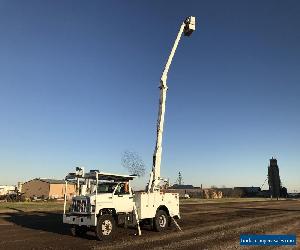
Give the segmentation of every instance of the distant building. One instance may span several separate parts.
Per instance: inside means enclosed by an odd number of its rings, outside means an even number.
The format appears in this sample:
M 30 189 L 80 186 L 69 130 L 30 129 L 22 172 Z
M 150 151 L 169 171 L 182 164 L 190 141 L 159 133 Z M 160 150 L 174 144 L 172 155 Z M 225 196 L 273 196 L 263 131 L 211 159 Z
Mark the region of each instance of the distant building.
M 174 184 L 174 185 L 169 187 L 165 192 L 170 193 L 179 193 L 179 197 L 182 198 L 186 197 L 185 196 L 185 195 L 189 195 L 191 197 L 202 197 L 202 190 L 198 188 L 194 188 L 194 186 L 192 185 Z
M 255 197 L 259 196 L 260 191 L 261 193 L 261 188 L 259 187 L 255 187 L 251 186 L 253 187 L 234 187 L 234 189 L 235 193 L 240 192 L 240 196 L 243 197 Z
M 183 185 L 175 184 L 165 191 L 167 192 L 178 193 L 181 198 L 184 198 L 186 194 L 187 195 L 192 198 L 198 198 L 211 199 L 222 198 L 223 195 L 222 192 L 215 189 L 203 189 L 199 187 L 195 187 L 192 185 Z
M 169 188 L 174 189 L 194 189 L 194 186 L 192 185 L 187 185 L 179 184 L 175 184 Z
M 233 188 L 228 188 L 225 187 L 221 188 L 216 188 L 216 190 L 222 192 L 222 198 L 225 198 L 234 197 L 234 192 Z
M 15 192 L 16 188 L 15 186 L 5 185 L 1 185 L 0 188 L 0 195 L 7 195 Z
M 288 197 L 293 198 L 300 198 L 300 193 L 288 193 Z
M 261 190 L 258 194 L 259 197 L 268 198 L 270 197 L 270 191 L 268 190 Z
M 32 198 L 34 197 L 47 199 L 62 198 L 64 197 L 65 189 L 65 180 L 43 179 L 37 178 L 24 183 L 23 182 L 22 188 L 22 192 L 26 198 Z M 73 196 L 76 192 L 76 184 L 74 183 L 68 183 L 67 188 L 67 197 L 68 199 Z

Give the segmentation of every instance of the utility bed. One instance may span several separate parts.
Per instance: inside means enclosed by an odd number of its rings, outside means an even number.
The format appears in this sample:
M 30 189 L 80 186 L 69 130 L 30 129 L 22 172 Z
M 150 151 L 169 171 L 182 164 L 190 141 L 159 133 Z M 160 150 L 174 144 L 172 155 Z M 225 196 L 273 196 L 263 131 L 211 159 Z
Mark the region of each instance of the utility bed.
M 151 193 L 143 192 L 136 192 L 135 195 L 135 202 L 139 219 L 141 219 L 154 218 L 158 209 L 161 209 L 167 211 L 171 217 L 180 218 L 179 205 L 179 194 L 177 193 L 171 193 L 155 192 Z

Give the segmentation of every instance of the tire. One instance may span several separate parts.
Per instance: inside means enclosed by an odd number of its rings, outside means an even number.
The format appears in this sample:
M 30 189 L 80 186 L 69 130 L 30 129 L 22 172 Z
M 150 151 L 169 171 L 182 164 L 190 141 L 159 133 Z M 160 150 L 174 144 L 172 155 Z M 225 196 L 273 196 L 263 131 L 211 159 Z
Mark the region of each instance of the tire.
M 168 217 L 168 227 L 172 227 L 173 224 L 172 219 L 169 215 Z
M 161 210 L 159 210 L 156 214 L 153 225 L 154 226 L 154 230 L 158 232 L 164 231 L 168 227 L 169 217 L 165 211 Z
M 73 237 L 74 236 L 84 236 L 86 234 L 87 230 L 85 227 L 81 226 L 74 225 L 76 226 L 72 226 L 70 230 Z
M 96 229 L 96 235 L 98 239 L 98 240 L 102 240 L 111 238 L 113 235 L 116 229 L 115 221 L 113 217 L 110 215 L 100 215 L 102 216 L 98 217 Z

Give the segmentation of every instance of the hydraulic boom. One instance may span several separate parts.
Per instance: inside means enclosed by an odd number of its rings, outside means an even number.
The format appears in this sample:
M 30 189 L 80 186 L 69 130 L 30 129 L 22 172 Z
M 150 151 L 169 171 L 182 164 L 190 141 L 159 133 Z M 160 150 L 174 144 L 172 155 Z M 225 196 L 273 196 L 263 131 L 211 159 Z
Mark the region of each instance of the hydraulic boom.
M 167 80 L 168 72 L 178 45 L 183 33 L 186 36 L 190 36 L 195 29 L 195 17 L 190 16 L 181 24 L 180 28 L 169 56 L 160 79 L 160 92 L 159 107 L 157 125 L 157 136 L 156 143 L 153 156 L 153 161 L 152 170 L 150 175 L 150 179 L 148 185 L 148 192 L 160 191 L 160 186 L 159 184 L 161 179 L 160 175 L 160 171 L 162 152 L 162 138 L 163 134 L 164 120 L 166 100 L 166 94 L 168 89 L 167 84 Z

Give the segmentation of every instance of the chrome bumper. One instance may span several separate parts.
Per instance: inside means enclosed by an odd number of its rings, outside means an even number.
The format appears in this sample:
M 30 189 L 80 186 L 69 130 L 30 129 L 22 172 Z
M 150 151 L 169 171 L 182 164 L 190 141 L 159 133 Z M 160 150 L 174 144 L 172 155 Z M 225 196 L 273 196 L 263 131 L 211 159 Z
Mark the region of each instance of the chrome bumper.
M 88 215 L 90 216 L 83 215 L 65 214 L 63 216 L 63 223 L 68 224 L 82 226 L 96 226 L 97 222 L 96 217 L 94 214 Z

